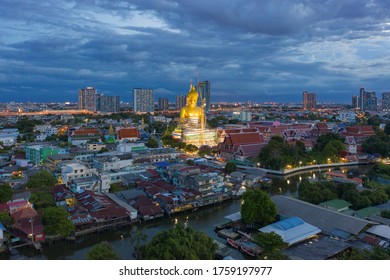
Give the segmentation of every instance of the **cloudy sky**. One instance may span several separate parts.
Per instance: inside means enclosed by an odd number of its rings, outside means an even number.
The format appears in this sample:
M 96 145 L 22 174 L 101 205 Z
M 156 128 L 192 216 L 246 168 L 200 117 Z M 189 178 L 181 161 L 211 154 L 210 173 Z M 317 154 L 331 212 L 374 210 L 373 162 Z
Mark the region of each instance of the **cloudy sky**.
M 123 101 L 130 101 L 132 88 L 138 87 L 155 89 L 155 98 L 167 97 L 173 102 L 175 95 L 187 93 L 191 79 L 195 84 L 198 79 L 211 81 L 212 101 L 273 101 L 284 102 L 301 101 L 302 91 L 317 92 L 318 102 L 350 102 L 351 96 L 358 93 L 360 87 L 376 91 L 380 99 L 382 91 L 390 91 L 390 0 L 214 0 L 135 0 L 131 1 L 97 0 L 64 1 L 60 0 L 0 0 L 0 102 L 17 101 L 77 101 L 78 89 L 93 86 L 106 95 L 119 95 Z

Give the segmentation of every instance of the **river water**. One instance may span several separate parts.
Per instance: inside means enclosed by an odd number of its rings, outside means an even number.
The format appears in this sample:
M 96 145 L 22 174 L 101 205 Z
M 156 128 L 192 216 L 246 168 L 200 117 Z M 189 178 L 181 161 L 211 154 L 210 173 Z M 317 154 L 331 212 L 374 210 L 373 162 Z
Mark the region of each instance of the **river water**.
M 184 223 L 193 229 L 205 232 L 212 238 L 222 243 L 226 244 L 226 240 L 218 236 L 214 231 L 214 226 L 223 223 L 227 221 L 224 217 L 240 210 L 241 200 L 232 200 L 216 206 L 211 206 L 192 212 L 183 213 L 170 217 L 165 217 L 155 221 L 146 222 L 125 227 L 118 230 L 92 234 L 81 238 L 78 238 L 76 242 L 60 242 L 44 246 L 42 251 L 38 252 L 31 248 L 26 247 L 18 249 L 18 253 L 16 256 L 2 255 L 0 259 L 13 259 L 17 258 L 26 259 L 42 259 L 61 260 L 68 259 L 81 260 L 86 258 L 86 253 L 96 244 L 102 241 L 108 241 L 113 247 L 121 259 L 133 259 L 132 253 L 134 244 L 131 244 L 130 237 L 139 227 L 143 233 L 147 235 L 147 242 L 160 231 L 172 228 L 176 222 Z M 272 195 L 279 194 L 294 196 L 297 194 L 298 185 L 301 180 L 307 177 L 318 177 L 320 172 L 318 169 L 313 171 L 305 172 L 299 174 L 295 174 L 287 177 L 269 176 L 274 181 L 267 191 Z M 372 166 L 360 166 L 341 169 L 347 172 L 352 169 L 358 169 L 361 174 L 366 173 Z M 242 255 L 233 255 L 237 258 L 243 258 Z

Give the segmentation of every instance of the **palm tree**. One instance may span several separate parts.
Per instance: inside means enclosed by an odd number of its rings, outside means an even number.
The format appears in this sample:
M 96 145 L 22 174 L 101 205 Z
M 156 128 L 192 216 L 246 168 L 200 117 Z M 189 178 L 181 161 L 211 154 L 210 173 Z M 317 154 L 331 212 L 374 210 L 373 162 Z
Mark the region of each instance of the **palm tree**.
M 130 239 L 130 245 L 132 245 L 135 243 L 133 255 L 138 261 L 140 258 L 140 249 L 143 244 L 140 243 L 145 243 L 146 239 L 147 239 L 147 235 L 142 232 L 138 227 L 137 230 L 133 233 L 135 234 L 131 234 Z

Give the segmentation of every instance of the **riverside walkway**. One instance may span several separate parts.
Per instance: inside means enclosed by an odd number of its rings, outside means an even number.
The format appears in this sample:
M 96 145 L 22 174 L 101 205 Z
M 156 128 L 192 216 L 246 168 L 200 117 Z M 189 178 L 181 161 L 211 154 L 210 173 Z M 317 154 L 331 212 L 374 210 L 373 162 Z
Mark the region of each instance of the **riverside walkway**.
M 288 169 L 280 170 L 276 170 L 260 168 L 251 167 L 243 166 L 239 165 L 238 167 L 243 169 L 252 170 L 250 169 L 256 170 L 260 170 L 268 174 L 278 175 L 281 176 L 290 175 L 294 173 L 304 171 L 311 170 L 328 168 L 335 167 L 354 166 L 355 165 L 370 164 L 366 162 L 352 161 L 354 162 L 343 163 L 339 163 L 319 164 L 307 165 L 305 166 Z

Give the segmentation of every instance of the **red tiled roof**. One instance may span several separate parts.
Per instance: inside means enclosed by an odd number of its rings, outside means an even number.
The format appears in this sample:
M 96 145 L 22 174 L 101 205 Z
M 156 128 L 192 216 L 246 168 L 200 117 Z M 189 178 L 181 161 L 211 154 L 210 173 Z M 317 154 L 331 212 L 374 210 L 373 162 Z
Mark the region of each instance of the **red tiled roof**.
M 146 205 L 153 205 L 153 201 L 144 195 L 140 195 L 134 199 L 135 203 L 131 205 L 136 209 L 139 209 L 141 206 Z
M 25 207 L 20 209 L 19 209 L 15 212 L 11 214 L 12 217 L 15 223 L 17 223 L 21 220 L 24 219 L 28 219 L 33 218 L 38 216 L 38 214 L 33 208 L 29 207 Z
M 153 216 L 161 214 L 163 214 L 163 210 L 158 206 L 154 205 L 144 205 L 146 206 L 141 206 L 138 210 L 142 216 Z
M 256 143 L 262 143 L 263 141 L 262 135 L 256 132 L 251 132 L 249 133 L 235 133 L 229 134 L 231 141 L 233 145 L 247 144 Z
M 152 183 L 159 187 L 167 191 L 173 191 L 176 187 L 170 184 L 165 181 L 160 179 L 160 180 L 155 181 Z
M 82 128 L 78 130 L 74 130 L 73 135 L 91 135 L 91 134 L 93 135 L 100 134 L 100 131 L 98 129 L 94 128 Z
M 36 216 L 32 221 L 32 226 L 30 218 L 24 218 L 18 221 L 14 226 L 24 232 L 24 233 L 28 235 L 34 233 L 34 235 L 38 235 L 44 233 L 44 228 L 42 224 L 42 222 L 39 216 Z
M 7 203 L 0 203 L 0 212 L 5 211 L 9 212 L 9 207 Z
M 99 209 L 98 211 L 92 212 L 91 211 L 90 216 L 98 220 L 108 220 L 120 218 L 124 218 L 129 216 L 127 211 L 124 208 L 120 207 L 106 207 L 108 208 Z
M 131 138 L 140 138 L 140 131 L 136 128 L 123 128 L 117 131 L 117 135 L 118 139 Z
M 249 157 L 250 156 L 258 156 L 262 148 L 268 144 L 264 143 L 261 143 L 259 144 L 244 144 L 239 146 L 238 150 L 240 150 L 243 152 L 243 156 Z

